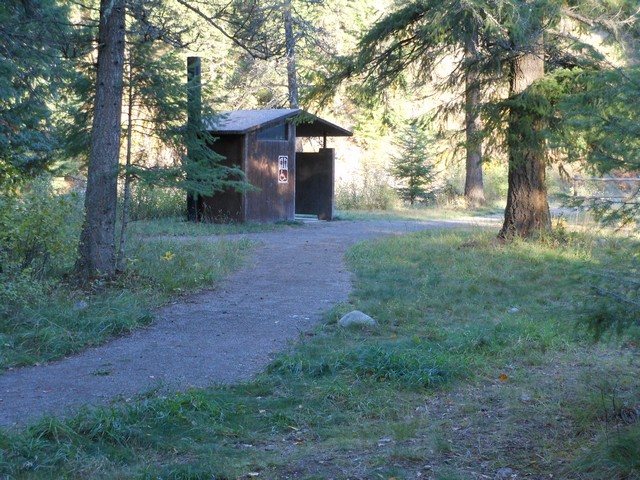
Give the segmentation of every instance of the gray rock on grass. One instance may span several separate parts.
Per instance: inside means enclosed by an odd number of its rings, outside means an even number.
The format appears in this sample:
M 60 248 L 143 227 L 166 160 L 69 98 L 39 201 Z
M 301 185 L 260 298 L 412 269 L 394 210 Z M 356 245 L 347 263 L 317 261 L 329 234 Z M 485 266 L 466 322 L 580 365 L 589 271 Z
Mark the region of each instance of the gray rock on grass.
M 374 319 L 362 312 L 357 310 L 348 313 L 341 318 L 338 322 L 339 325 L 346 328 L 353 326 L 377 326 L 377 323 Z

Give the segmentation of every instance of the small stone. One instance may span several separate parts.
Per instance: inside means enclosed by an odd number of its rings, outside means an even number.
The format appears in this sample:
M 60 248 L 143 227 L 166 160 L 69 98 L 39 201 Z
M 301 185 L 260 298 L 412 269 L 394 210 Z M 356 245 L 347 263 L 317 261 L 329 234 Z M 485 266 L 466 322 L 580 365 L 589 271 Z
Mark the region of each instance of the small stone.
M 513 313 L 518 313 L 521 311 L 516 307 L 512 307 L 511 309 L 510 307 L 510 312 Z
M 74 305 L 74 309 L 77 310 L 83 310 L 87 308 L 88 308 L 88 303 L 84 301 L 79 301 Z
M 343 327 L 358 326 L 375 326 L 378 324 L 374 319 L 360 311 L 355 310 L 345 315 L 339 320 L 338 324 Z
M 504 479 L 511 478 L 514 473 L 513 469 L 509 468 L 500 468 L 496 473 L 496 479 Z

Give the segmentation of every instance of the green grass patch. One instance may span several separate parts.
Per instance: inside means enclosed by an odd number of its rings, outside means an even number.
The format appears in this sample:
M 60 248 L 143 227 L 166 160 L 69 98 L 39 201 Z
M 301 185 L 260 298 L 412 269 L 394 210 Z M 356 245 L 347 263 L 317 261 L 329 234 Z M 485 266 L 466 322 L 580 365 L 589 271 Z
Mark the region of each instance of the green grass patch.
M 616 342 L 596 345 L 581 320 L 590 298 L 591 271 L 629 262 L 627 251 L 635 246 L 628 240 L 569 234 L 504 245 L 495 241 L 494 232 L 427 231 L 358 244 L 347 257 L 357 279 L 350 303 L 336 306 L 312 336 L 304 336 L 291 351 L 279 355 L 253 383 L 171 394 L 155 392 L 110 408 L 88 409 L 68 420 L 46 419 L 20 432 L 0 432 L 0 476 L 25 478 L 388 478 L 513 478 L 640 478 L 637 419 L 630 413 L 640 402 L 637 348 Z M 194 271 L 201 245 L 161 241 L 141 245 L 137 255 L 157 264 L 148 266 L 169 292 L 176 292 L 182 281 L 164 280 L 163 267 L 176 261 Z M 373 316 L 380 324 L 374 328 L 343 330 L 336 322 L 341 314 L 356 308 Z M 150 279 L 152 273 L 139 270 L 136 274 Z
M 142 220 L 131 222 L 128 230 L 134 235 L 140 237 L 177 236 L 190 236 L 188 237 L 257 233 L 282 230 L 288 227 L 297 226 L 301 226 L 303 222 L 281 222 L 264 224 L 250 223 L 229 223 L 221 224 L 201 222 L 192 222 L 188 221 L 182 217 L 171 217 L 149 220 Z
M 251 246 L 249 241 L 191 239 L 182 241 L 152 240 L 135 242 L 130 248 L 130 258 L 127 272 L 110 284 L 95 282 L 93 292 L 78 291 L 64 284 L 40 290 L 29 297 L 29 301 L 3 305 L 0 311 L 0 369 L 46 362 L 103 342 L 110 338 L 127 333 L 133 329 L 150 323 L 154 316 L 153 310 L 172 296 L 211 286 L 240 266 Z M 31 290 L 35 285 L 27 284 Z
M 335 219 L 344 220 L 437 220 L 457 219 L 471 217 L 485 217 L 489 215 L 499 215 L 504 213 L 504 207 L 496 207 L 490 206 L 472 209 L 449 207 L 434 207 L 421 205 L 412 207 L 406 206 L 391 208 L 383 210 L 364 210 L 352 209 L 338 210 L 335 215 Z

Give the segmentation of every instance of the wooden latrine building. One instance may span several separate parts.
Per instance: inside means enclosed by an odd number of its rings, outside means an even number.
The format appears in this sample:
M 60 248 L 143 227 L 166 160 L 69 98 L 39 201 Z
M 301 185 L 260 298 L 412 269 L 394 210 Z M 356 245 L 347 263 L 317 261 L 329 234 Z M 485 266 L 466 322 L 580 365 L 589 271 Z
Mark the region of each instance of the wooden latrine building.
M 276 109 L 272 110 L 242 110 L 223 113 L 213 120 L 205 121 L 205 126 L 217 139 L 212 146 L 215 151 L 226 158 L 225 164 L 239 167 L 244 172 L 246 179 L 255 189 L 245 192 L 225 191 L 209 196 L 198 196 L 195 205 L 198 219 L 211 222 L 247 222 L 266 223 L 278 221 L 294 220 L 296 214 L 315 215 L 320 219 L 332 220 L 334 212 L 334 188 L 335 150 L 327 147 L 327 137 L 352 136 L 351 132 L 300 109 Z M 302 137 L 318 137 L 323 139 L 323 147 L 317 152 L 296 152 L 296 139 Z

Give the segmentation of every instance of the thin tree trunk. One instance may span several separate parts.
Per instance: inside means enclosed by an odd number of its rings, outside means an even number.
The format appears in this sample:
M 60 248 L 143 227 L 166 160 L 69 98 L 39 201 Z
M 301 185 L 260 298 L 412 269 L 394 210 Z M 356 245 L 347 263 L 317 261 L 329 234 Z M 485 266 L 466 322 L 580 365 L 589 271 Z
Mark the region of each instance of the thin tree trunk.
M 477 48 L 478 36 L 477 31 L 468 37 L 465 43 L 465 58 L 467 67 L 465 79 L 465 122 L 466 144 L 466 174 L 464 195 L 467 205 L 471 207 L 476 207 L 485 204 L 482 165 L 482 155 L 481 124 L 479 114 L 479 108 L 481 99 L 479 63 L 477 57 Z
M 129 217 L 129 211 L 131 200 L 131 176 L 130 171 L 132 151 L 133 113 L 133 103 L 134 99 L 133 88 L 133 70 L 132 66 L 131 55 L 129 55 L 128 86 L 127 125 L 127 140 L 126 153 L 125 176 L 123 195 L 123 207 L 122 211 L 120 239 L 116 265 L 117 270 L 121 272 L 125 271 L 126 240 Z
M 289 98 L 289 105 L 291 109 L 297 109 L 299 106 L 299 98 L 297 72 L 296 57 L 295 53 L 296 47 L 296 42 L 293 29 L 293 21 L 291 0 L 285 0 L 284 7 L 284 16 L 285 42 L 287 61 L 287 74 Z
M 541 118 L 535 118 L 535 113 L 522 107 L 511 107 L 508 137 L 509 159 L 508 192 L 504 223 L 498 237 L 507 239 L 517 236 L 524 238 L 551 228 L 550 212 L 547 199 L 546 170 L 544 155 L 544 140 L 541 134 L 543 126 Z M 543 58 L 544 46 L 541 37 L 534 44 L 537 48 L 514 59 L 512 63 L 510 93 L 512 98 L 526 91 L 533 82 L 544 77 L 544 63 Z M 522 103 L 526 106 L 526 100 Z
M 81 234 L 77 270 L 81 277 L 86 280 L 96 275 L 112 276 L 116 270 L 115 253 L 115 232 L 117 197 L 117 176 L 121 131 L 122 91 L 125 39 L 125 0 L 101 0 L 100 9 L 99 39 L 95 98 L 85 203 L 85 220 Z
M 201 57 L 187 57 L 187 72 L 188 76 L 187 91 L 187 105 L 188 123 L 186 143 L 187 145 L 187 162 L 194 162 L 195 150 L 193 147 L 193 143 L 202 126 L 202 103 L 201 80 Z M 191 191 L 187 191 L 186 197 L 187 203 L 187 217 L 189 221 L 197 222 L 201 220 L 201 211 L 197 192 Z M 187 173 L 188 178 L 190 173 Z

